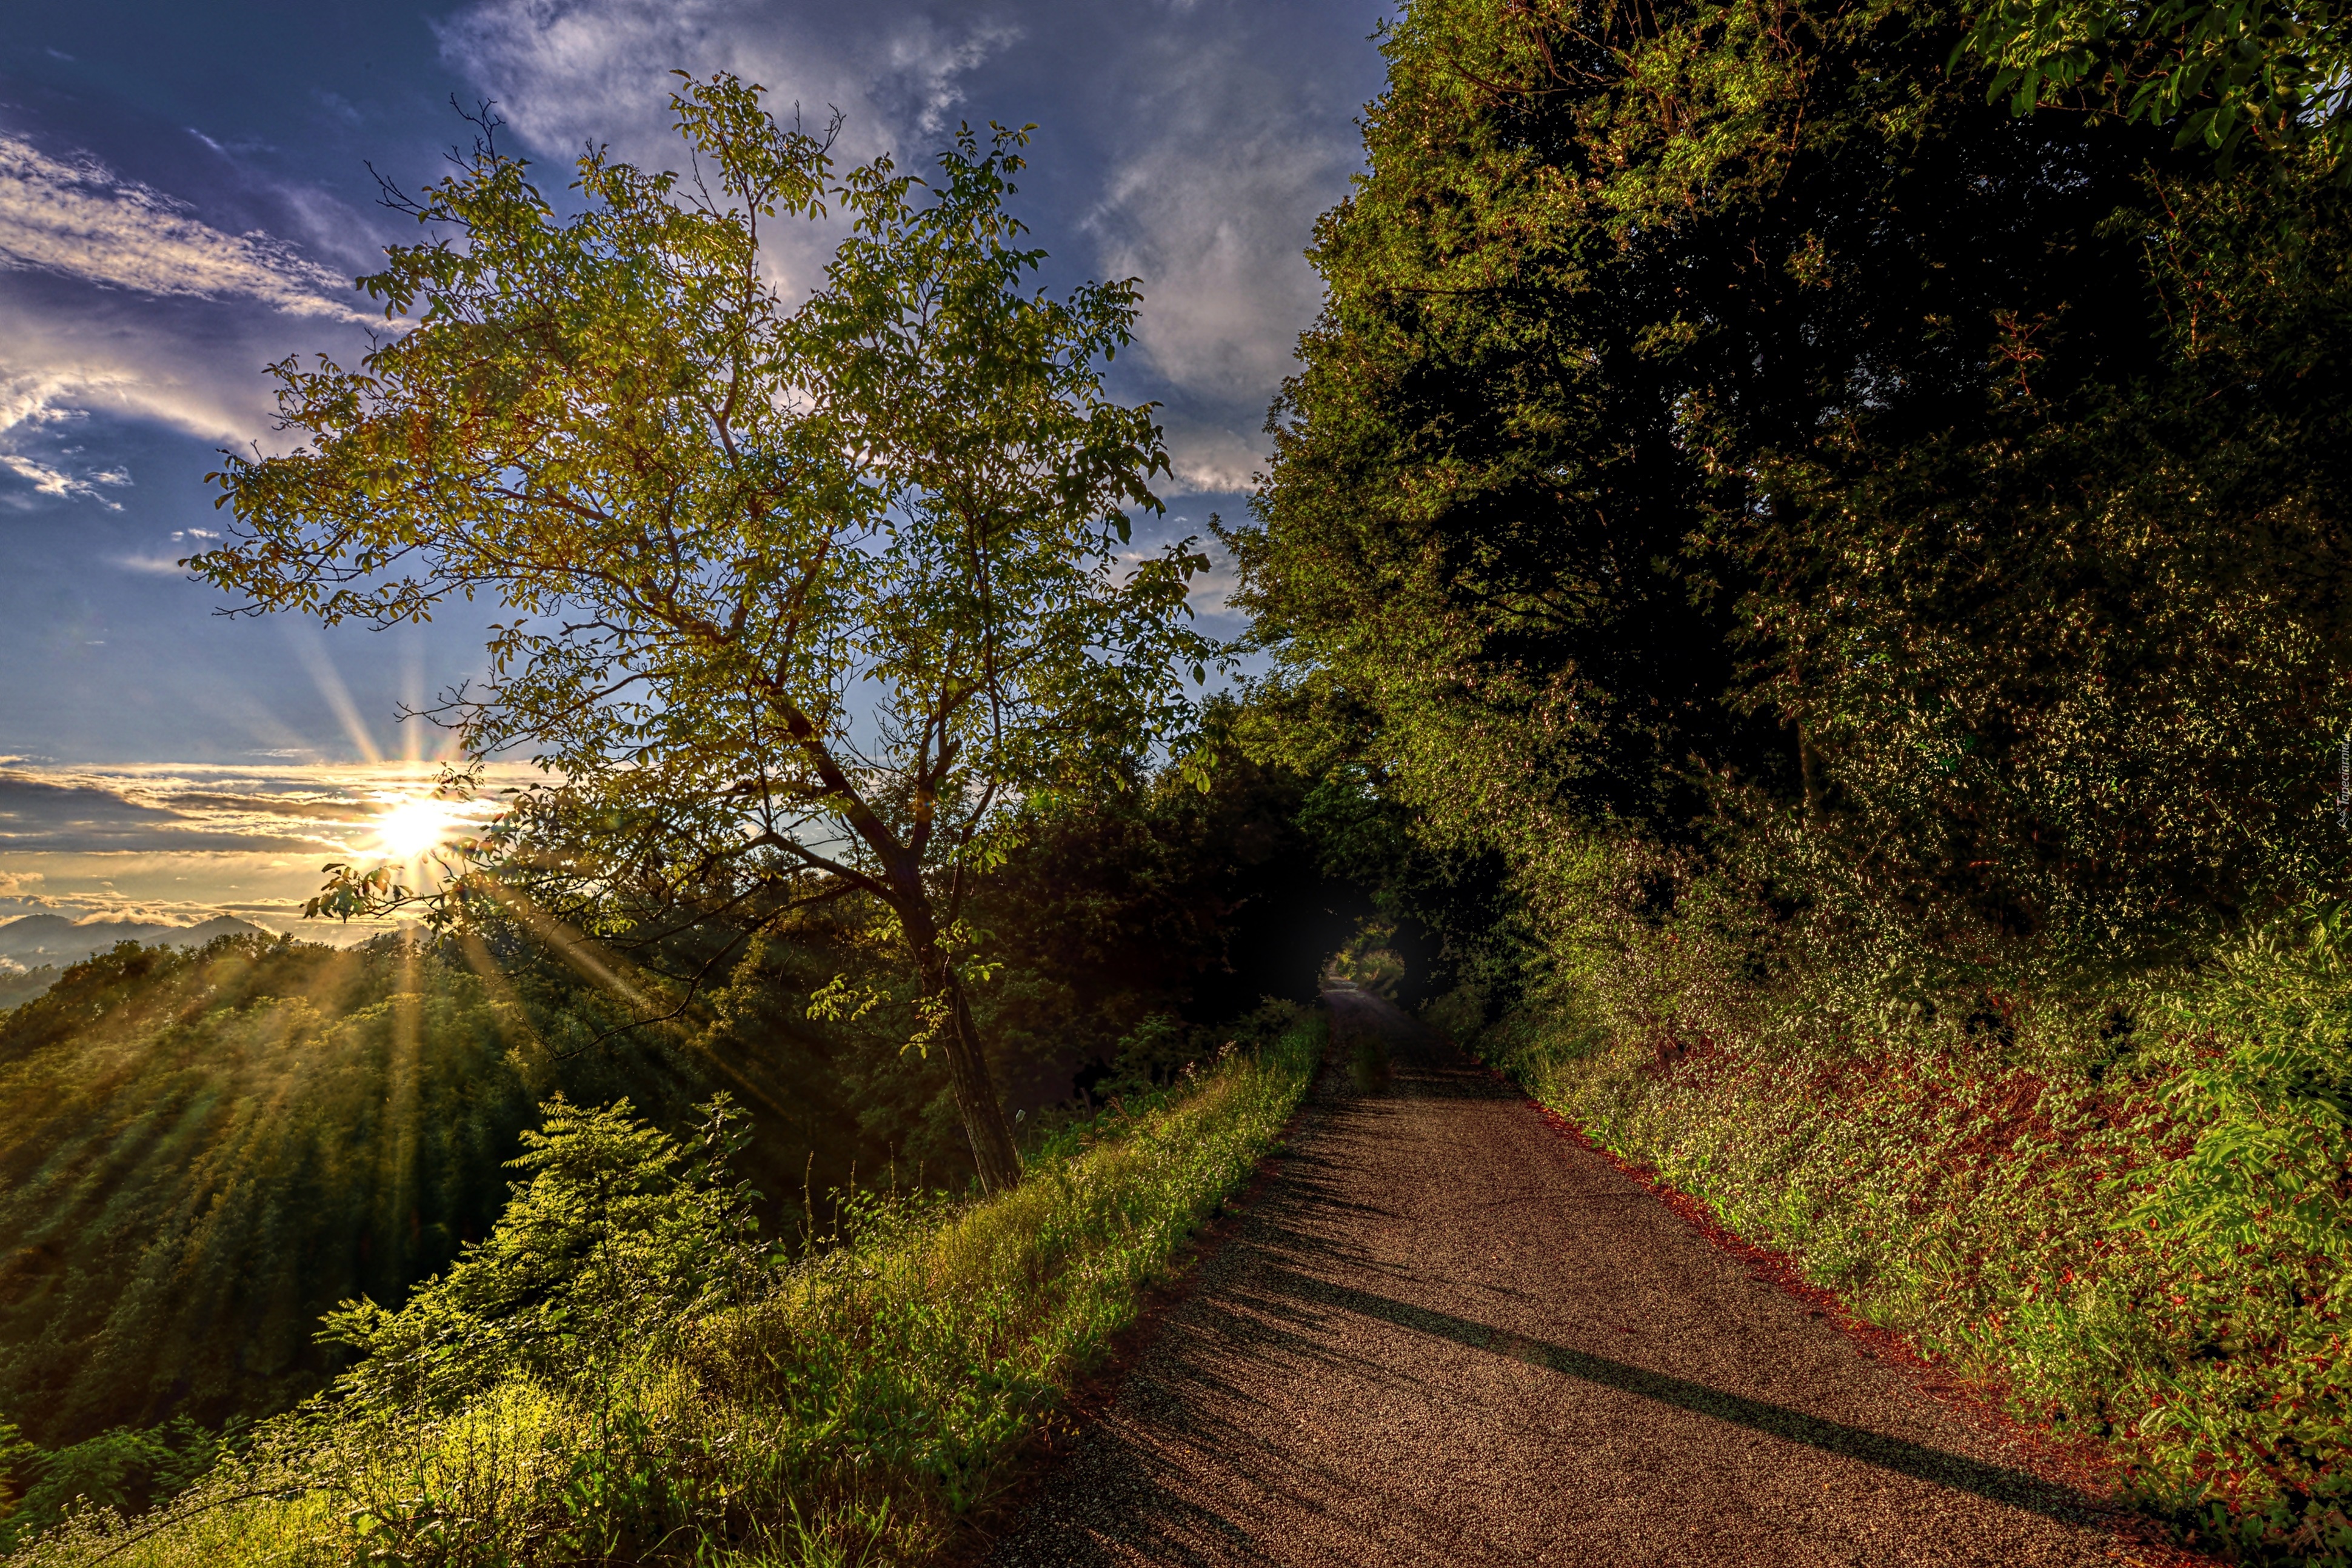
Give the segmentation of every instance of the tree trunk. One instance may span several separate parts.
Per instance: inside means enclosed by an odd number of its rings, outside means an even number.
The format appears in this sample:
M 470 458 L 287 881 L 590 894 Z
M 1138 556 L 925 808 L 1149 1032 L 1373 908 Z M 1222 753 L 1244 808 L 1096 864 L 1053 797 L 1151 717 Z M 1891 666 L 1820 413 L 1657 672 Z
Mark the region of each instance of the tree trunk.
M 992 1194 L 1012 1190 L 1021 1183 L 1021 1166 L 1010 1124 L 997 1097 L 961 984 L 934 935 L 927 929 L 916 932 L 918 965 L 927 996 L 946 1000 L 950 1018 L 943 1046 L 950 1071 L 951 1086 L 964 1125 L 983 1191 Z
M 1801 722 L 1797 727 L 1799 758 L 1805 819 L 1809 826 L 1820 826 L 1826 819 L 1822 758 L 1805 727 Z

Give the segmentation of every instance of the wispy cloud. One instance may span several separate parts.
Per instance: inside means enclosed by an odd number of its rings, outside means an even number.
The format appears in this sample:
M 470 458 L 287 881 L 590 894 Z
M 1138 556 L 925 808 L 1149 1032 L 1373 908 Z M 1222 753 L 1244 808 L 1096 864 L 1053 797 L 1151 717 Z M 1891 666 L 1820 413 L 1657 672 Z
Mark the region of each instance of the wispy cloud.
M 0 298 L 0 476 L 20 482 L 0 488 L 0 504 L 19 509 L 63 501 L 84 501 L 120 511 L 115 494 L 131 481 L 120 461 L 83 454 L 70 427 L 95 412 L 155 421 L 211 440 L 243 440 L 267 433 L 268 399 L 261 365 L 285 352 L 288 317 L 303 319 L 306 337 L 369 319 L 352 308 L 347 279 L 264 233 L 232 234 L 201 221 L 187 204 L 87 157 L 53 157 L 21 139 L 0 134 L 0 272 L 17 275 Z M 164 571 L 160 560 L 131 559 L 118 562 L 134 570 Z
M 919 18 L 890 34 L 887 47 L 888 69 L 883 78 L 886 84 L 895 78 L 909 90 L 913 102 L 915 130 L 934 136 L 945 129 L 949 116 L 964 99 L 964 75 L 1023 36 L 1020 28 L 1002 23 L 982 22 L 959 34 L 925 18 Z
M 82 917 L 157 919 L 189 925 L 226 910 L 315 939 L 351 940 L 377 928 L 299 921 L 301 902 L 318 890 L 324 861 L 368 858 L 377 852 L 375 831 L 387 808 L 429 790 L 438 769 L 426 763 L 356 766 L 150 764 L 117 767 L 73 767 L 0 756 L 0 918 L 41 908 Z M 489 776 L 497 788 L 532 778 L 526 768 L 493 767 Z
M 665 104 L 676 83 L 670 71 L 731 69 L 764 85 L 784 112 L 797 101 L 820 120 L 830 106 L 848 114 L 845 146 L 863 154 L 887 147 L 907 130 L 934 135 L 962 99 L 965 76 L 1022 35 L 1018 27 L 980 15 L 944 23 L 914 5 L 883 0 L 828 17 L 752 0 L 482 0 L 436 26 L 444 57 L 499 99 L 499 112 L 528 143 L 551 155 L 574 152 L 584 142 L 609 142 L 625 156 L 644 162 L 675 161 L 682 155 Z
M 1099 204 L 1087 219 L 1108 270 L 1140 277 L 1146 297 L 1138 335 L 1158 370 L 1178 387 L 1208 402 L 1246 409 L 1254 425 L 1288 370 L 1298 333 L 1313 321 L 1321 301 L 1321 286 L 1303 256 L 1317 215 L 1338 201 L 1361 156 L 1350 127 L 1309 111 L 1271 75 L 1277 67 L 1242 46 L 1228 44 L 1167 59 L 1136 120 L 1152 128 L 1152 139 L 1119 160 Z M 1202 450 L 1193 463 L 1230 476 L 1239 461 L 1229 440 L 1220 455 Z
M 1231 429 L 1179 413 L 1162 415 L 1177 494 L 1219 494 L 1249 490 L 1257 473 L 1267 466 L 1267 441 L 1250 439 Z
M 84 474 L 72 473 L 60 466 L 16 453 L 0 451 L 0 467 L 31 483 L 35 495 L 64 498 L 89 498 L 110 510 L 121 510 L 121 504 L 106 495 L 104 487 L 120 487 L 131 484 L 129 474 L 119 467 L 97 469 Z M 0 435 L 9 427 L 0 423 Z
M 53 158 L 21 139 L 0 135 L 0 267 L 38 269 L 153 296 L 251 299 L 289 314 L 363 320 L 349 301 L 349 280 L 301 256 L 292 246 L 260 232 L 230 235 L 201 221 L 188 205 L 146 184 L 124 178 L 92 158 Z

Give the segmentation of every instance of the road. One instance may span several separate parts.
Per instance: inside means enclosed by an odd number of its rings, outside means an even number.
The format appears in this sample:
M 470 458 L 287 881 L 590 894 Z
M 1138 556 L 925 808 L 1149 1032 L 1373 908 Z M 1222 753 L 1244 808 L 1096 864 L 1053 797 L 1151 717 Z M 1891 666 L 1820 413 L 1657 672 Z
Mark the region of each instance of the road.
M 1326 1071 L 1307 1101 L 1276 1173 L 1139 1352 L 1116 1393 L 985 1558 L 995 1568 L 1143 1563 L 1367 1568 L 1381 1564 L 2109 1564 L 2140 1560 L 2109 1536 L 2086 1500 L 2023 1469 L 1994 1425 L 1934 1398 L 1786 1291 L 1758 1279 L 1605 1161 L 1555 1134 L 1530 1104 L 1373 996 L 1344 989 L 1328 998 L 1341 1038 L 1370 1030 L 1389 1040 L 1394 1076 L 1384 1092 L 1359 1094 L 1343 1065 Z

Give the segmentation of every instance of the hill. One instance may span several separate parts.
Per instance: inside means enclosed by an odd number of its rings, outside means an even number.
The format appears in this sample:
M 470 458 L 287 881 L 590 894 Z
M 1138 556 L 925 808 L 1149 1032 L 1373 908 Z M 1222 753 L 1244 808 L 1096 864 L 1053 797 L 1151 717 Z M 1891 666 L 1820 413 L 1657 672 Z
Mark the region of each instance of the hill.
M 234 916 L 221 915 L 191 926 L 115 920 L 77 922 L 52 914 L 37 914 L 0 923 L 0 958 L 26 967 L 76 963 L 126 941 L 152 946 L 199 947 L 222 936 L 270 936 L 264 928 Z
M 726 1040 L 625 1038 L 608 1049 L 579 1050 L 605 1026 L 594 997 L 529 968 L 487 979 L 448 956 L 388 944 L 352 952 L 232 934 L 196 948 L 121 946 L 66 969 L 47 993 L 0 1017 L 0 1415 L 49 1448 L 185 1414 L 209 1425 L 280 1408 L 323 1385 L 338 1357 L 313 1342 L 320 1315 L 352 1296 L 394 1304 L 490 1228 L 508 1197 L 505 1167 L 551 1095 L 600 1103 L 625 1097 L 664 1125 L 721 1086 L 763 1113 L 752 1168 L 764 1190 L 780 1195 L 856 1160 L 863 1145 L 814 1147 L 802 1134 L 808 1117 L 829 1110 L 824 1085 L 795 1079 L 809 1056 L 733 1061 Z

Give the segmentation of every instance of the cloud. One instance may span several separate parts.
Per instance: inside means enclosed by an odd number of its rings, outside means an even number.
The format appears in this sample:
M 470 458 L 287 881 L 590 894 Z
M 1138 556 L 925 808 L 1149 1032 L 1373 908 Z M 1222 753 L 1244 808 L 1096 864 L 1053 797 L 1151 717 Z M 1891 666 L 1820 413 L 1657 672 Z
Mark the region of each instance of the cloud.
M 259 231 L 229 235 L 197 219 L 189 205 L 143 183 L 125 179 L 92 158 L 53 159 L 21 139 L 0 134 L 0 267 L 41 270 L 152 296 L 252 299 L 292 315 L 364 320 L 349 301 L 349 280 L 301 256 L 293 247 Z
M 428 761 L 353 766 L 176 764 L 70 768 L 0 755 L 0 917 L 45 908 L 84 917 L 161 919 L 185 925 L 230 910 L 311 940 L 354 941 L 383 926 L 362 922 L 347 928 L 297 919 L 303 901 L 318 891 L 322 862 L 367 858 L 375 852 L 375 831 L 386 806 L 429 790 L 439 770 Z M 493 766 L 488 772 L 493 789 L 525 782 L 537 776 L 526 767 Z
M 282 828 L 251 822 L 226 812 L 189 813 L 140 799 L 119 783 L 69 775 L 44 777 L 24 770 L 0 771 L 0 853 L 164 853 L 215 851 L 314 854 L 323 848 L 341 848 L 333 840 L 316 836 L 290 837 Z
M 1163 416 L 1171 465 L 1178 494 L 1219 494 L 1244 492 L 1252 487 L 1255 475 L 1267 466 L 1266 442 L 1249 439 L 1230 430 L 1175 413 Z
M 962 99 L 964 77 L 1020 36 L 1019 28 L 980 17 L 948 23 L 903 5 L 868 3 L 837 16 L 781 12 L 759 0 L 482 0 L 436 27 L 443 57 L 498 99 L 498 111 L 524 141 L 542 153 L 563 156 L 591 142 L 610 142 L 622 156 L 642 162 L 675 165 L 684 155 L 666 105 L 678 68 L 702 75 L 727 68 L 762 84 L 782 113 L 797 101 L 820 122 L 830 105 L 848 115 L 844 147 L 861 158 L 884 148 L 906 130 L 933 135 Z
M 323 821 L 348 826 L 363 826 L 372 823 L 376 814 L 372 808 L 359 801 L 200 791 L 185 791 L 162 797 L 171 807 L 219 811 L 245 812 L 277 817 Z
M 128 330 L 117 311 L 42 308 L 43 301 L 0 298 L 0 450 L 39 463 L 25 445 L 67 434 L 66 427 L 95 412 L 153 421 L 209 440 L 235 440 L 267 427 L 268 397 L 257 370 L 268 353 L 257 346 L 223 345 L 217 321 L 213 330 L 181 334 L 150 324 L 144 331 Z M 92 474 L 76 476 L 83 485 L 100 483 Z M 65 466 L 52 460 L 40 465 L 63 474 Z
M 0 466 L 31 483 L 35 494 L 61 498 L 91 498 L 109 510 L 121 510 L 121 504 L 105 495 L 100 486 L 121 486 L 131 484 L 129 474 L 119 467 L 93 471 L 85 475 L 77 475 L 25 455 L 0 451 Z M 0 425 L 0 434 L 5 434 L 8 426 Z
M 1352 129 L 1276 78 L 1269 54 L 1244 38 L 1186 51 L 1163 47 L 1156 89 L 1136 110 L 1136 122 L 1153 128 L 1154 139 L 1118 159 L 1099 203 L 1085 220 L 1108 271 L 1140 277 L 1145 297 L 1138 334 L 1154 366 L 1176 387 L 1257 421 L 1290 367 L 1297 338 L 1320 308 L 1322 287 L 1303 256 L 1316 217 L 1339 199 L 1362 154 Z M 1236 460 L 1229 449 L 1225 457 L 1194 462 L 1231 476 Z
M 341 333 L 370 319 L 352 308 L 347 277 L 306 260 L 294 247 L 260 232 L 232 235 L 195 218 L 187 204 L 87 158 L 51 158 L 23 140 L 0 133 L 0 273 L 10 277 L 0 296 L 0 475 L 22 482 L 0 492 L 0 503 L 21 509 L 46 501 L 80 500 L 120 510 L 110 493 L 131 483 L 121 463 L 82 459 L 78 448 L 59 445 L 76 422 L 96 413 L 160 423 L 207 440 L 240 443 L 269 432 L 270 387 L 259 369 L 296 347 L 319 348 L 321 329 Z M 289 317 L 307 322 L 308 344 L 286 341 Z
M 673 69 L 731 69 L 767 86 L 776 110 L 845 110 L 844 154 L 927 147 L 970 95 L 1011 80 L 1062 79 L 1071 95 L 1042 150 L 1095 162 L 1108 172 L 1066 211 L 1093 244 L 1102 271 L 1141 277 L 1140 358 L 1190 405 L 1191 418 L 1169 418 L 1178 483 L 1201 492 L 1243 489 L 1265 458 L 1254 432 L 1291 363 L 1297 338 L 1320 309 L 1321 286 L 1302 256 L 1317 216 L 1341 197 L 1362 156 L 1352 112 L 1378 79 L 1376 54 L 1331 71 L 1297 69 L 1302 50 L 1325 51 L 1356 26 L 1232 5 L 1169 6 L 1115 26 L 1056 0 L 1017 0 L 959 14 L 911 0 L 877 0 L 843 10 L 783 9 L 769 0 L 479 0 L 436 27 L 444 58 L 492 99 L 518 138 L 542 155 L 569 156 L 593 141 L 636 162 L 675 167 L 685 154 L 666 108 Z M 814 277 L 824 235 L 789 232 L 771 257 L 782 279 Z M 1114 99 L 1082 83 L 1109 79 L 1120 84 Z M 1095 134 L 1070 121 L 1099 114 Z

